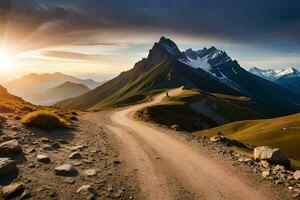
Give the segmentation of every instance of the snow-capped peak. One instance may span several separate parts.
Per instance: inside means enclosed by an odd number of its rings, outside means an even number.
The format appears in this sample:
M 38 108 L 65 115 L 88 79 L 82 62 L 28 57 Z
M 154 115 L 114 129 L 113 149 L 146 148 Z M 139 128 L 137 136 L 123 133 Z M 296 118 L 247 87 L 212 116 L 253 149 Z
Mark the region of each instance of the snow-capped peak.
M 296 69 L 292 67 L 290 67 L 283 69 L 262 69 L 255 67 L 251 68 L 248 70 L 253 74 L 257 75 L 268 80 L 273 81 L 274 81 L 282 77 L 300 77 L 300 72 Z
M 203 49 L 195 51 L 190 48 L 183 52 L 184 54 L 187 58 L 187 60 L 180 60 L 183 62 L 194 68 L 200 68 L 210 73 L 212 73 L 212 66 L 216 66 L 231 60 L 231 58 L 224 51 L 216 49 L 215 47 L 208 48 L 204 47 Z

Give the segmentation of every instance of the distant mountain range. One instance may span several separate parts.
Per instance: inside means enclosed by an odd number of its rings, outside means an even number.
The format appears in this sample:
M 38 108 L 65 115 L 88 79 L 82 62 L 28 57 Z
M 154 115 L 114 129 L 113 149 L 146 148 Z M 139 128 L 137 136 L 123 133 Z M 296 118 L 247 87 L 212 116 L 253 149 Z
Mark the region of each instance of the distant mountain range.
M 161 89 L 185 86 L 212 93 L 218 93 L 239 96 L 246 96 L 260 104 L 272 110 L 278 115 L 294 113 L 300 111 L 300 97 L 292 92 L 281 87 L 279 85 L 252 74 L 241 67 L 236 60 L 232 60 L 224 51 L 219 50 L 214 47 L 209 48 L 205 48 L 195 51 L 191 49 L 181 52 L 175 43 L 169 39 L 162 37 L 153 47 L 149 52 L 148 57 L 143 59 L 135 64 L 131 70 L 123 72 L 117 77 L 94 89 L 80 96 L 62 101 L 56 104 L 56 106 L 68 108 L 85 109 L 100 109 L 106 107 L 112 107 L 124 102 L 128 102 L 128 99 L 135 100 L 141 100 L 149 92 Z
M 9 92 L 13 94 L 21 97 L 25 100 L 35 104 L 49 105 L 49 101 L 55 100 L 55 102 L 63 99 L 80 95 L 84 91 L 88 91 L 89 89 L 93 89 L 102 84 L 91 79 L 80 79 L 76 77 L 71 76 L 60 73 L 55 73 L 51 74 L 49 73 L 41 74 L 37 74 L 33 73 L 28 75 L 27 75 L 20 78 L 3 84 L 7 88 Z M 56 94 L 55 97 L 50 96 L 46 95 L 51 91 L 58 90 L 56 87 L 67 82 L 71 83 L 72 83 L 72 91 L 65 91 L 61 90 L 61 86 L 59 90 L 63 92 L 62 94 Z M 74 91 L 81 91 L 75 95 Z M 83 91 L 83 86 L 87 87 Z M 68 96 L 69 93 L 72 93 L 72 95 Z M 78 87 L 77 90 L 73 88 Z M 60 96 L 62 98 L 56 98 Z M 64 94 L 66 96 L 63 98 Z
M 262 69 L 255 67 L 252 68 L 248 71 L 267 80 L 273 81 L 274 82 L 287 89 L 292 91 L 297 94 L 300 95 L 300 72 L 296 69 L 292 67 L 291 67 L 284 69 Z
M 90 90 L 88 87 L 83 84 L 80 84 L 67 81 L 67 82 L 64 83 L 55 87 L 48 89 L 42 92 L 35 95 L 34 100 L 37 102 L 43 102 L 43 105 L 52 105 L 64 99 L 75 97 L 87 92 Z

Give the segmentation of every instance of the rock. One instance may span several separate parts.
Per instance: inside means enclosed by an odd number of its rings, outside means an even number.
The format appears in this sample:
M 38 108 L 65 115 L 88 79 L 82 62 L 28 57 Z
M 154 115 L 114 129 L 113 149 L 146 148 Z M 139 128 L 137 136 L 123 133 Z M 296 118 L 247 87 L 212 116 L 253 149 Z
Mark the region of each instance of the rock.
M 53 142 L 49 139 L 45 137 L 43 137 L 39 140 L 43 143 L 51 143 Z
M 78 152 L 74 152 L 68 157 L 71 159 L 81 159 L 82 157 L 80 153 Z
M 45 151 L 51 151 L 55 150 L 52 146 L 47 144 L 48 145 L 45 145 L 41 148 Z
M 284 171 L 285 170 L 284 166 L 278 165 L 277 165 L 272 169 L 275 171 Z
M 97 170 L 95 169 L 88 169 L 90 170 L 85 170 L 84 173 L 85 176 L 95 176 L 97 174 Z
M 17 173 L 18 169 L 16 165 L 15 161 L 12 160 L 8 158 L 0 158 L 0 176 L 8 175 L 10 174 Z
M 52 145 L 51 143 L 51 147 L 53 147 L 55 149 L 59 149 L 60 147 L 61 146 L 57 143 L 53 143 Z
M 55 174 L 61 176 L 74 176 L 78 174 L 78 171 L 70 164 L 65 164 L 60 166 L 59 166 L 55 168 Z
M 3 195 L 4 195 L 6 199 L 14 198 L 21 195 L 23 193 L 24 189 L 24 188 L 23 184 L 19 183 L 14 183 L 12 184 L 11 184 L 2 188 Z
M 29 199 L 31 197 L 31 193 L 30 193 L 27 191 L 25 189 L 19 198 L 21 200 L 25 199 Z
M 260 146 L 262 147 L 256 147 L 254 150 L 254 159 L 257 160 L 265 160 L 269 162 L 271 164 L 277 164 L 282 165 L 288 168 L 290 167 L 290 162 L 288 158 L 283 152 L 281 149 L 276 148 L 274 149 L 270 147 L 264 146 Z
M 70 150 L 75 151 L 84 149 L 86 147 L 83 145 L 76 145 L 71 147 L 70 146 Z
M 61 139 L 58 139 L 57 142 L 59 142 L 61 144 L 68 144 L 69 142 L 65 140 Z
M 78 189 L 77 192 L 77 193 L 81 194 L 85 194 L 95 196 L 97 192 L 96 191 L 94 188 L 89 185 L 84 185 Z
M 1 144 L 0 145 L 0 156 L 9 156 L 17 154 L 21 154 L 23 152 L 22 149 L 17 140 L 11 140 L 6 142 L 5 142 Z
M 175 124 L 170 127 L 172 130 L 179 131 L 180 130 L 180 126 L 176 124 Z
M 65 182 L 69 184 L 74 184 L 75 182 L 76 181 L 72 178 L 67 178 L 66 177 Z
M 116 164 L 121 164 L 123 162 L 119 160 L 114 160 L 113 163 Z
M 271 165 L 267 162 L 269 161 L 263 160 L 260 161 L 260 162 L 263 167 L 265 168 L 269 168 L 270 166 Z
M 46 163 L 47 164 L 51 162 L 50 158 L 49 157 L 49 156 L 41 154 L 38 154 L 36 157 L 39 162 Z
M 295 180 L 299 180 L 300 178 L 300 170 L 298 170 L 293 173 L 293 177 Z
M 270 171 L 268 170 L 262 172 L 262 176 L 265 178 L 269 176 L 270 175 Z
M 0 135 L 0 141 L 1 143 L 9 141 L 13 139 L 12 137 L 6 135 L 2 135 L 1 137 Z
M 295 199 L 299 197 L 300 197 L 300 193 L 299 192 L 295 192 L 293 195 L 293 199 L 294 197 Z
M 211 136 L 210 141 L 215 142 L 223 142 L 225 139 L 226 138 L 222 135 L 217 135 L 212 137 Z

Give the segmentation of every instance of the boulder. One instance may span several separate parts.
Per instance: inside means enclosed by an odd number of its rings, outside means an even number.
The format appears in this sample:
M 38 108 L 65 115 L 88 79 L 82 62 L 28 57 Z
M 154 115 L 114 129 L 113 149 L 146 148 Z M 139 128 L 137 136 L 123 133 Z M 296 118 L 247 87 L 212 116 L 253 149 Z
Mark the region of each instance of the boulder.
M 282 165 L 288 168 L 290 167 L 290 162 L 288 158 L 283 152 L 281 149 L 277 148 L 273 148 L 265 146 L 260 146 L 262 147 L 256 147 L 254 150 L 254 159 L 257 160 L 265 160 L 269 162 L 271 164 L 277 164 Z
M 6 199 L 9 199 L 14 198 L 18 196 L 22 195 L 23 191 L 24 191 L 24 187 L 23 184 L 19 183 L 14 183 L 12 184 L 11 184 L 2 188 L 3 195 L 4 195 Z
M 0 176 L 8 175 L 14 173 L 15 173 L 19 170 L 18 169 L 16 165 L 15 161 L 12 160 L 8 158 L 0 158 Z
M 295 180 L 299 180 L 300 178 L 300 170 L 298 170 L 294 172 L 293 177 Z
M 36 157 L 39 162 L 46 163 L 47 164 L 51 162 L 50 158 L 49 157 L 49 156 L 41 154 L 38 154 Z
M 55 168 L 55 174 L 61 176 L 74 176 L 78 174 L 78 171 L 70 164 L 65 164 L 60 166 L 59 166 Z
M 0 156 L 10 156 L 22 153 L 23 152 L 22 149 L 17 140 L 11 140 L 0 144 Z

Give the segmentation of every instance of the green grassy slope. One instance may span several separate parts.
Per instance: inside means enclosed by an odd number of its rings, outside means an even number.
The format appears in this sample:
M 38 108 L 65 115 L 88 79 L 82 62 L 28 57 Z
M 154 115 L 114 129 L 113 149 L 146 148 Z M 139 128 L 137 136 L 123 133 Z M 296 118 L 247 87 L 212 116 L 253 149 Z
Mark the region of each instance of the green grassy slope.
M 259 120 L 255 120 L 241 121 L 232 123 L 214 128 L 201 131 L 194 133 L 194 135 L 201 136 L 206 136 L 210 137 L 216 135 L 220 131 L 229 138 L 245 143 L 257 146 L 265 145 L 282 148 L 290 157 L 295 159 L 300 160 L 300 114 L 295 114 L 289 116 L 271 119 Z
M 176 125 L 180 130 L 189 131 L 194 131 L 214 127 L 235 121 L 249 119 L 253 119 L 270 117 L 270 112 L 268 108 L 260 106 L 250 99 L 245 97 L 219 94 L 213 93 L 209 93 L 194 89 L 189 89 L 185 88 L 181 94 L 181 95 L 173 97 L 165 97 L 165 98 L 162 104 L 148 107 L 137 113 L 137 116 L 143 120 L 150 121 L 170 127 Z M 192 105 L 200 101 L 205 108 L 201 110 L 196 110 Z M 260 112 L 256 112 L 255 110 L 260 110 Z

